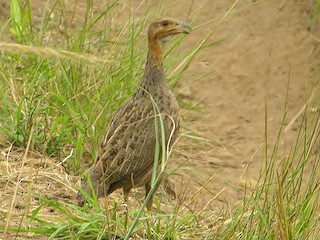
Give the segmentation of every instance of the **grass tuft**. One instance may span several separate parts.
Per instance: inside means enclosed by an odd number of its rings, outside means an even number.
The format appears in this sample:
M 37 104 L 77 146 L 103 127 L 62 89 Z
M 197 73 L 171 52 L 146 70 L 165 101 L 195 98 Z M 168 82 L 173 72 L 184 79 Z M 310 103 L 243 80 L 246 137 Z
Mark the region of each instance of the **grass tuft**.
M 231 239 L 237 237 L 245 239 L 317 239 L 320 233 L 320 229 L 318 225 L 319 215 L 320 179 L 318 173 L 320 169 L 319 141 L 320 111 L 312 111 L 307 107 L 303 114 L 297 137 L 296 142 L 289 151 L 279 153 L 280 143 L 284 136 L 283 128 L 281 127 L 273 148 L 272 154 L 269 156 L 266 151 L 264 163 L 260 176 L 260 179 L 253 192 L 247 192 L 244 196 L 243 205 L 228 222 L 226 226 L 219 231 L 217 237 L 223 239 Z M 282 123 L 284 127 L 286 116 L 286 109 Z M 267 121 L 266 123 L 266 134 L 267 132 Z M 265 139 L 268 139 L 267 133 Z

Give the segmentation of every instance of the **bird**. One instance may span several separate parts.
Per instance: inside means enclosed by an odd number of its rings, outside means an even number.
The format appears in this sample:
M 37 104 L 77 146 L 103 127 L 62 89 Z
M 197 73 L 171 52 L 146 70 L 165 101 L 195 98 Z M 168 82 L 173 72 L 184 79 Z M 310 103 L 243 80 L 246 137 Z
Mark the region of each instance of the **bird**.
M 156 145 L 161 146 L 160 122 L 163 123 L 165 145 L 167 152 L 170 152 L 174 143 L 177 139 L 180 127 L 179 107 L 174 95 L 167 85 L 163 65 L 163 46 L 172 36 L 180 34 L 187 34 L 191 31 L 191 27 L 187 23 L 168 17 L 163 17 L 155 20 L 150 23 L 147 34 L 148 44 L 147 58 L 143 75 L 138 88 L 131 98 L 121 105 L 111 119 L 108 129 L 99 148 L 97 159 L 88 172 L 86 179 L 82 184 L 77 194 L 78 205 L 83 207 L 88 196 L 92 197 L 94 193 L 97 198 L 107 196 L 117 189 L 122 188 L 125 202 L 127 202 L 129 193 L 132 188 L 141 187 L 145 186 L 146 198 L 151 188 L 151 180 L 156 150 Z M 146 205 L 147 210 L 151 211 L 153 200 L 153 193 Z M 162 121 L 154 121 L 161 116 Z M 157 134 L 155 128 L 159 130 Z M 159 159 L 161 159 L 161 151 Z

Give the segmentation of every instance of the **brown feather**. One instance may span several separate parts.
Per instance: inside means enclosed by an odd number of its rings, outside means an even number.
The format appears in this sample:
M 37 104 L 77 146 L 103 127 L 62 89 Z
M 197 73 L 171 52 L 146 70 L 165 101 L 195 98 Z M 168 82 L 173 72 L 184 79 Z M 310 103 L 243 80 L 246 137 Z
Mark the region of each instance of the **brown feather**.
M 155 128 L 155 118 L 159 116 L 154 107 L 155 102 L 161 114 L 165 130 L 165 139 L 167 150 L 170 151 L 174 142 L 176 141 L 179 129 L 179 107 L 173 94 L 169 89 L 166 82 L 162 64 L 162 39 L 174 34 L 187 33 L 191 29 L 187 24 L 179 22 L 171 18 L 162 18 L 151 23 L 148 32 L 148 39 L 149 47 L 146 65 L 144 75 L 139 88 L 135 94 L 117 110 L 111 121 L 108 130 L 100 147 L 97 161 L 91 168 L 88 175 L 88 179 L 82 184 L 82 191 L 87 192 L 89 196 L 93 196 L 90 186 L 90 181 L 97 197 L 102 197 L 110 194 L 115 190 L 123 187 L 126 197 L 132 187 L 145 186 L 147 193 L 150 189 L 151 173 L 154 162 L 156 140 L 161 147 L 161 139 L 156 139 Z M 83 205 L 86 199 L 83 194 L 79 190 L 77 197 L 79 205 Z M 151 208 L 152 200 L 148 204 L 148 208 Z M 158 136 L 162 136 L 159 131 Z

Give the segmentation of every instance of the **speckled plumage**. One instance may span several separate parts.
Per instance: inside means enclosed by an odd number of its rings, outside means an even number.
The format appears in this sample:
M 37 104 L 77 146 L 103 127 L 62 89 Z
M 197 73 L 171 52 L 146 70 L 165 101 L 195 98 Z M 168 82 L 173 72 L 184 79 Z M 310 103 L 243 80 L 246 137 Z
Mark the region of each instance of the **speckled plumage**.
M 160 132 L 159 139 L 156 139 L 155 126 L 155 117 L 159 118 L 159 115 L 155 107 L 156 105 L 161 115 L 165 130 L 165 141 L 169 151 L 176 140 L 179 130 L 179 107 L 173 94 L 169 89 L 166 82 L 162 64 L 162 39 L 168 36 L 183 33 L 187 33 L 191 29 L 187 24 L 179 22 L 170 18 L 163 18 L 157 20 L 150 25 L 148 32 L 148 39 L 149 47 L 144 75 L 139 88 L 135 94 L 117 110 L 111 121 L 108 130 L 100 147 L 99 154 L 97 161 L 91 168 L 88 177 L 91 182 L 93 189 L 98 197 L 107 196 L 117 189 L 122 187 L 126 199 L 130 189 L 134 187 L 145 186 L 147 194 L 150 189 L 151 173 L 154 164 L 155 148 L 156 140 L 161 145 Z M 90 185 L 86 181 L 82 186 L 83 190 L 92 196 Z M 83 205 L 85 201 L 83 194 L 79 190 L 77 197 L 79 205 Z M 152 200 L 146 205 L 150 211 Z

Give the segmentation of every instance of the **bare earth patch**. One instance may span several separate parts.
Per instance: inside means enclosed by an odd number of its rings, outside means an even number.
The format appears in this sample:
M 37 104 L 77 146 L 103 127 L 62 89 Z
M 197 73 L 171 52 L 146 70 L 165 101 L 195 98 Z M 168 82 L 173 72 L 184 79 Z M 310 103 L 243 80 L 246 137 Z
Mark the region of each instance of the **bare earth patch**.
M 184 122 L 188 128 L 211 140 L 212 145 L 206 144 L 189 148 L 190 162 L 200 169 L 196 174 L 203 184 L 214 173 L 218 174 L 211 181 L 212 185 L 216 192 L 224 191 L 219 196 L 232 206 L 238 201 L 242 200 L 243 187 L 253 187 L 260 172 L 260 167 L 263 160 L 265 137 L 265 115 L 267 111 L 268 137 L 268 150 L 272 149 L 285 109 L 285 103 L 288 102 L 288 113 L 285 124 L 289 124 L 303 107 L 319 80 L 318 63 L 319 43 L 308 29 L 311 23 L 310 16 L 305 12 L 306 6 L 294 1 L 240 1 L 232 15 L 219 24 L 213 38 L 218 40 L 225 39 L 222 43 L 201 54 L 188 71 L 188 76 L 180 82 L 181 88 L 180 93 L 185 95 L 187 90 L 189 97 L 200 104 L 202 112 L 186 114 Z M 209 3 L 202 9 L 201 18 L 196 20 L 198 24 L 213 19 L 220 19 L 230 4 L 225 1 L 215 1 L 214 5 Z M 296 125 L 301 122 L 299 116 L 286 131 L 281 146 L 289 150 L 297 135 Z M 193 77 L 197 72 L 213 71 L 210 75 L 195 83 Z M 207 31 L 200 27 L 189 37 L 196 41 L 197 36 Z M 213 200 L 212 206 L 215 210 L 219 202 Z M 187 43 L 192 45 L 192 39 Z M 179 143 L 183 146 L 183 140 Z

